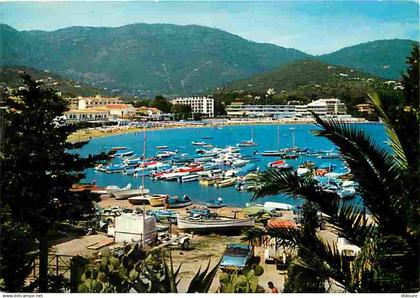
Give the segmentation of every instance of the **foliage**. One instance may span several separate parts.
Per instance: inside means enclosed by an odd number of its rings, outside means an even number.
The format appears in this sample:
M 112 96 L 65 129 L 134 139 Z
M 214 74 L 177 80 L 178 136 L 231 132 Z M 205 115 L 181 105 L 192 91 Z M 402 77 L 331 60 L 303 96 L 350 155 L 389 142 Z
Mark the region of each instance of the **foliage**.
M 390 79 L 395 79 L 399 77 L 400 73 L 404 68 L 404 58 L 409 55 L 410 49 L 415 42 L 414 40 L 394 39 L 388 40 L 378 40 L 347 47 L 332 53 L 323 55 L 319 57 L 320 60 L 326 62 L 358 69 L 362 71 L 374 74 L 378 76 Z
M 23 77 L 24 87 L 15 90 L 8 96 L 2 98 L 1 106 L 4 112 L 4 134 L 1 151 L 4 157 L 1 161 L 2 174 L 5 179 L 1 179 L 2 199 L 0 203 L 0 208 L 10 210 L 10 219 L 28 227 L 33 237 L 39 242 L 40 264 L 40 281 L 41 291 L 47 291 L 48 243 L 49 234 L 55 229 L 57 224 L 64 220 L 77 220 L 87 213 L 93 212 L 91 201 L 93 197 L 87 192 L 71 192 L 70 188 L 84 177 L 84 169 L 94 165 L 98 160 L 107 158 L 105 154 L 83 158 L 67 150 L 81 148 L 85 143 L 73 144 L 67 143 L 67 138 L 77 127 L 56 124 L 55 119 L 63 114 L 68 108 L 68 103 L 59 96 L 54 90 L 42 88 L 41 84 L 34 81 L 26 73 Z M 14 264 L 14 266 L 25 266 L 25 264 Z
M 70 80 L 58 74 L 47 71 L 43 71 L 33 68 L 25 66 L 6 66 L 0 68 L 0 83 L 1 83 L 10 88 L 18 88 L 22 82 L 21 76 L 23 73 L 27 73 L 35 80 L 42 80 L 45 85 L 48 86 L 53 87 L 61 92 L 63 96 L 69 97 L 84 96 L 95 96 L 99 94 L 106 95 L 111 95 L 111 93 L 106 90 L 97 88 Z
M 301 230 L 299 231 L 301 243 L 298 248 L 297 257 L 289 266 L 288 271 L 288 277 L 283 290 L 284 293 L 293 293 L 297 292 L 314 293 L 320 293 L 325 292 L 324 278 L 318 274 L 316 274 L 312 268 L 301 267 L 299 262 L 310 263 L 313 257 L 312 250 L 322 248 L 322 244 L 316 236 L 316 229 L 319 227 L 317 214 L 318 208 L 316 204 L 307 201 L 302 205 L 303 221 Z M 278 236 L 275 230 L 270 236 Z
M 35 248 L 33 236 L 31 233 L 30 228 L 26 225 L 13 221 L 8 211 L 4 209 L 0 209 L 0 278 L 3 280 L 2 291 L 11 292 L 20 292 L 24 290 L 23 287 L 25 280 L 32 270 L 35 256 L 32 252 Z
M 171 112 L 174 113 L 175 117 L 176 120 L 187 119 L 191 118 L 192 114 L 192 109 L 190 105 L 176 104 L 177 105 L 173 105 L 171 109 Z
M 181 26 L 169 24 L 145 24 L 140 23 L 114 28 L 72 27 L 51 32 L 33 31 L 18 31 L 6 25 L 1 25 L 0 32 L 2 39 L 2 51 L 0 55 L 0 64 L 30 65 L 40 69 L 53 69 L 78 81 L 82 81 L 93 85 L 122 90 L 131 94 L 141 95 L 166 94 L 189 95 L 224 84 L 229 81 L 243 78 L 304 57 L 309 56 L 301 51 L 273 45 L 253 42 L 221 30 L 195 25 Z M 83 52 L 77 50 L 83 47 Z
M 77 288 L 77 292 L 114 293 L 127 293 L 131 291 L 142 293 L 177 293 L 177 286 L 180 280 L 179 277 L 180 266 L 174 271 L 171 254 L 169 257 L 169 265 L 166 261 L 163 255 L 156 252 L 147 254 L 141 250 L 138 244 L 132 245 L 126 244 L 121 255 L 114 254 L 108 249 L 102 250 L 100 262 L 93 268 L 87 268 L 85 272 L 81 275 L 80 282 Z M 205 270 L 201 271 L 201 267 L 190 282 L 187 293 L 207 293 L 210 287 L 219 267 L 219 262 L 209 271 L 210 261 Z
M 151 102 L 150 106 L 153 107 L 154 107 L 160 110 L 164 113 L 170 113 L 173 107 L 171 103 L 162 96 L 156 96 L 153 102 Z
M 263 293 L 264 289 L 259 285 L 259 278 L 264 272 L 264 268 L 258 265 L 253 265 L 255 266 L 245 268 L 241 272 L 237 271 L 233 272 L 224 272 L 221 274 L 219 279 L 220 283 L 220 287 L 219 291 L 222 293 Z

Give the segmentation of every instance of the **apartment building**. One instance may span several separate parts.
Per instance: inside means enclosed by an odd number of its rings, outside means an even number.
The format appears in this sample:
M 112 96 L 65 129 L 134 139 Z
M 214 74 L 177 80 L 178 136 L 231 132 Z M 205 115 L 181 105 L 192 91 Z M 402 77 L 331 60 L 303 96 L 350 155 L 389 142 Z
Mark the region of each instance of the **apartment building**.
M 119 97 L 103 97 L 99 95 L 97 95 L 93 97 L 84 97 L 68 98 L 66 99 L 70 101 L 70 108 L 75 109 L 82 109 L 98 107 L 103 106 L 110 104 L 123 104 L 123 100 Z
M 274 117 L 279 118 L 310 117 L 312 111 L 322 116 L 327 116 L 346 115 L 346 109 L 345 104 L 338 99 L 334 98 L 329 99 L 321 99 L 313 101 L 311 103 L 304 105 L 294 103 L 285 105 L 246 105 L 241 102 L 234 102 L 225 108 L 228 116 L 239 117 Z
M 171 103 L 175 105 L 177 104 L 188 105 L 191 107 L 193 113 L 200 114 L 202 114 L 208 117 L 214 117 L 214 99 L 211 97 L 197 96 L 193 96 L 191 97 L 183 97 L 175 98 L 171 100 Z

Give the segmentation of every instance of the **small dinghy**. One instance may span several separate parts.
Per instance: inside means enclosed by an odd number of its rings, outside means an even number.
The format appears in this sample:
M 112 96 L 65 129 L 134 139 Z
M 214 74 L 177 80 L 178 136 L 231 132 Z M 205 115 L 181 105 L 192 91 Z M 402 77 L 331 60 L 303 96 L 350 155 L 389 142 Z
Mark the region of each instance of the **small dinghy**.
M 208 208 L 216 209 L 220 208 L 225 207 L 228 205 L 224 203 L 223 202 L 222 198 L 218 198 L 217 200 L 208 201 L 204 202 L 204 205 Z
M 167 206 L 169 209 L 180 208 L 186 207 L 192 205 L 192 202 L 186 194 L 183 198 L 174 197 L 172 198 L 167 199 Z

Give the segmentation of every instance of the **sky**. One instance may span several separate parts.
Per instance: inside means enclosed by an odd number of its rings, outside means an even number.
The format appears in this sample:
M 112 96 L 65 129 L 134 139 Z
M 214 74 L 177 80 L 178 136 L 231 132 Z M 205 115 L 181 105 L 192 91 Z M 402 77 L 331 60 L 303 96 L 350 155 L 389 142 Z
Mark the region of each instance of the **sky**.
M 96 1 L 78 2 L 74 1 L 52 2 L 0 2 L 0 23 L 7 24 L 19 30 L 45 30 L 50 31 L 71 26 L 96 26 L 115 27 L 135 23 L 169 23 L 181 25 L 196 24 L 221 29 L 253 41 L 269 43 L 291 48 L 295 48 L 314 55 L 329 53 L 344 47 L 373 40 L 397 38 L 419 40 L 419 1 L 361 1 L 191 1 L 155 1 L 141 2 L 125 1 L 121 2 L 107 1 Z

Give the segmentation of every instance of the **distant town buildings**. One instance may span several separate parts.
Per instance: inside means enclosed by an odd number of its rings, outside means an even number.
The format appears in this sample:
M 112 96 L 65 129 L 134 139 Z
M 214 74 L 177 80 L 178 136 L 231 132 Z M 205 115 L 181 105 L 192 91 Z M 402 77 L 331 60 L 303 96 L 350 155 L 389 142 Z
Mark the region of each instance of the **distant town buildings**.
M 328 99 L 321 99 L 313 101 L 309 104 L 303 105 L 292 102 L 286 105 L 246 105 L 241 102 L 234 102 L 226 107 L 227 116 L 240 117 L 273 117 L 280 118 L 309 117 L 312 111 L 322 116 L 329 116 L 346 115 L 346 109 L 345 104 L 338 99 L 334 98 Z
M 110 104 L 124 104 L 123 100 L 119 97 L 103 97 L 99 95 L 97 95 L 93 97 L 82 97 L 68 98 L 66 99 L 70 101 L 70 108 L 77 109 L 75 108 L 82 109 L 97 107 L 104 106 Z
M 175 98 L 171 100 L 171 103 L 175 105 L 180 104 L 185 105 L 189 105 L 191 108 L 193 113 L 205 115 L 207 117 L 214 117 L 214 99 L 211 97 L 198 96 L 194 96 L 192 97 L 181 97 Z
M 137 110 L 130 104 L 124 104 L 122 99 L 118 97 L 106 97 L 96 96 L 94 97 L 86 97 L 68 98 L 71 109 L 65 113 L 66 119 L 70 122 L 83 122 L 87 121 L 92 122 L 101 122 L 119 119 L 124 119 L 132 117 L 135 115 Z

